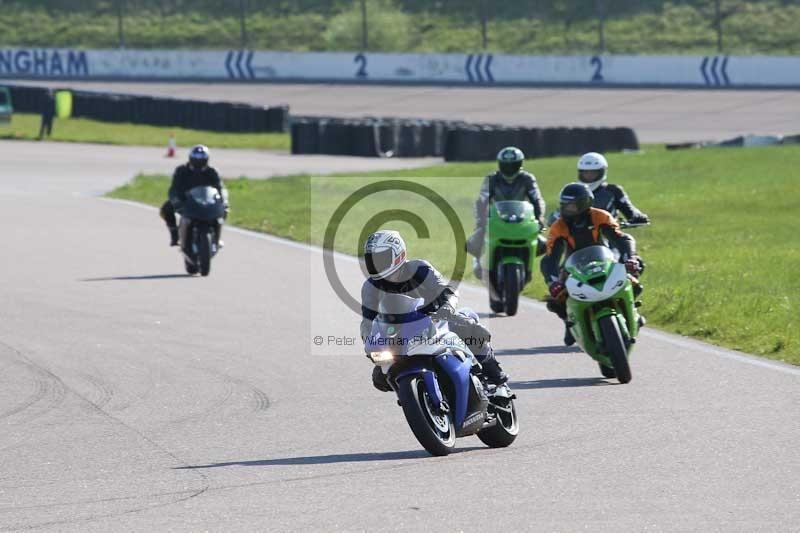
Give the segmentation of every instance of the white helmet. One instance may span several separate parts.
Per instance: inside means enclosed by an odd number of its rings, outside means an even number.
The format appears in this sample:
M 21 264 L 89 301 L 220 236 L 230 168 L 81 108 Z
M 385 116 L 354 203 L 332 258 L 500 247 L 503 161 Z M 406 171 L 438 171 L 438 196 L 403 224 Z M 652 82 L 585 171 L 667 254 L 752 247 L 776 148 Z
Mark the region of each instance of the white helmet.
M 602 154 L 594 152 L 590 152 L 582 155 L 577 164 L 578 174 L 579 181 L 587 185 L 591 191 L 595 191 L 600 185 L 606 181 L 608 165 L 606 158 Z
M 370 235 L 365 244 L 364 249 L 364 258 L 367 271 L 372 279 L 383 279 L 390 275 L 402 267 L 406 260 L 406 245 L 399 232 L 388 230 L 380 230 Z

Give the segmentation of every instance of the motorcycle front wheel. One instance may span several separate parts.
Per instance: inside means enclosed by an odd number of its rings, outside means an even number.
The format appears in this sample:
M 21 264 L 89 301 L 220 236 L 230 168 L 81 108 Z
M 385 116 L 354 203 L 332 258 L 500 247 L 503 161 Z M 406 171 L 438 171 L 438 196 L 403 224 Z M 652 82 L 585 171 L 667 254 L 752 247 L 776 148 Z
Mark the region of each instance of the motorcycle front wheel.
M 197 256 L 199 261 L 199 269 L 201 276 L 208 276 L 210 272 L 211 262 L 211 254 L 213 235 L 212 231 L 205 227 L 203 232 L 198 231 L 197 239 L 198 243 L 198 252 Z
M 504 264 L 503 289 L 505 311 L 508 316 L 513 316 L 517 313 L 520 293 L 522 289 L 521 282 L 521 269 L 520 265 L 514 264 Z
M 450 412 L 438 412 L 433 406 L 425 386 L 424 380 L 419 377 L 412 377 L 399 383 L 397 393 L 407 421 L 419 443 L 432 455 L 437 456 L 447 455 L 453 450 L 455 443 L 455 429 Z
M 599 318 L 599 325 L 605 346 L 613 365 L 613 369 L 619 382 L 624 384 L 630 382 L 632 378 L 631 372 L 627 355 L 627 351 L 616 318 L 610 315 Z

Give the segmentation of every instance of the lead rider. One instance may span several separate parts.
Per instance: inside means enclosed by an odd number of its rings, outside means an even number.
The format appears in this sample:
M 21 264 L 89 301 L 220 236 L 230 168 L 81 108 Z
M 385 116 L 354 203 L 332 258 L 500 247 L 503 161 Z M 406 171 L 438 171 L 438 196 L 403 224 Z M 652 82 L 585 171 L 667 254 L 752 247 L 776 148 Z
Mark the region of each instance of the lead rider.
M 372 324 L 378 315 L 381 299 L 387 294 L 400 294 L 424 300 L 424 305 L 419 311 L 426 314 L 433 314 L 448 321 L 449 328 L 464 341 L 481 364 L 483 374 L 490 383 L 501 384 L 508 380 L 494 356 L 490 341 L 491 336 L 487 329 L 479 323 L 477 314 L 467 309 L 456 310 L 458 295 L 443 277 L 429 262 L 422 260 L 407 260 L 405 242 L 398 231 L 382 230 L 369 235 L 364 247 L 364 263 L 369 276 L 363 284 L 361 293 L 362 309 L 361 336 L 364 340 L 370 335 Z M 382 392 L 391 390 L 380 367 L 373 368 L 373 385 Z

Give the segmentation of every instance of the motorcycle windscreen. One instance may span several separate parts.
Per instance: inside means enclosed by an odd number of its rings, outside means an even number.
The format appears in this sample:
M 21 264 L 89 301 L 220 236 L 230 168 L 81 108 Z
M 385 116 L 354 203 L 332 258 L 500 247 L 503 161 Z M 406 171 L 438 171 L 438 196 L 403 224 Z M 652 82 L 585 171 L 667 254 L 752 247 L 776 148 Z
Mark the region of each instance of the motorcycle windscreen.
M 512 218 L 520 220 L 531 217 L 533 211 L 533 207 L 529 202 L 519 201 L 497 201 L 494 205 L 499 216 L 504 219 Z
M 590 246 L 574 252 L 570 255 L 564 265 L 566 269 L 570 270 L 585 271 L 587 268 L 599 265 L 603 265 L 609 262 L 615 262 L 615 258 L 612 251 L 608 248 L 604 246 L 594 245 L 596 246 Z
M 214 187 L 206 186 L 198 186 L 189 190 L 188 195 L 195 203 L 204 206 L 209 206 L 221 201 L 221 197 L 218 191 Z
M 400 294 L 385 293 L 379 305 L 378 315 L 373 323 L 370 337 L 367 341 L 368 346 L 377 346 L 391 349 L 399 355 L 406 355 L 409 345 L 415 340 L 420 340 L 426 338 L 435 333 L 435 329 L 431 327 L 432 322 L 430 318 L 417 310 L 424 304 L 424 300 L 420 298 L 414 298 Z

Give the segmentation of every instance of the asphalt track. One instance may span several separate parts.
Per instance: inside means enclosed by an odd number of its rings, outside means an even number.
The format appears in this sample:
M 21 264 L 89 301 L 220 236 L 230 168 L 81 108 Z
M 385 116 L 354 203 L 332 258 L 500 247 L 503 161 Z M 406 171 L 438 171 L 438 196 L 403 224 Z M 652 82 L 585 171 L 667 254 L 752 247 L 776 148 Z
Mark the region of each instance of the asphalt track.
M 320 276 L 321 254 L 307 247 L 266 236 L 226 230 L 226 245 L 207 278 L 183 278 L 178 253 L 166 246 L 167 235 L 154 210 L 94 197 L 152 163 L 119 148 L 94 148 L 52 143 L 37 145 L 4 142 L 0 144 L 0 211 L 5 228 L 0 290 L 0 530 L 117 531 L 494 531 L 790 531 L 800 522 L 800 370 L 652 331 L 641 337 L 633 361 L 634 380 L 627 386 L 600 379 L 591 359 L 561 346 L 559 322 L 536 303 L 526 303 L 516 318 L 487 318 L 501 359 L 518 394 L 521 435 L 508 450 L 488 450 L 475 437 L 459 440 L 460 454 L 430 459 L 412 436 L 392 396 L 372 389 L 369 364 L 356 346 L 313 346 L 313 336 L 357 336 L 359 320 L 333 296 Z M 352 261 L 340 260 L 342 280 L 351 291 L 360 284 L 360 271 Z M 484 313 L 489 309 L 481 290 L 463 287 L 463 301 Z
M 67 82 L 66 86 L 116 92 L 161 95 L 208 100 L 238 101 L 263 105 L 290 104 L 292 114 L 355 117 L 369 115 L 432 118 L 533 126 L 628 126 L 634 128 L 641 142 L 649 143 L 720 140 L 744 134 L 800 134 L 800 91 L 782 90 L 602 89 L 450 87 L 305 84 L 206 84 L 103 82 Z M 64 86 L 64 82 L 48 82 L 39 85 Z

